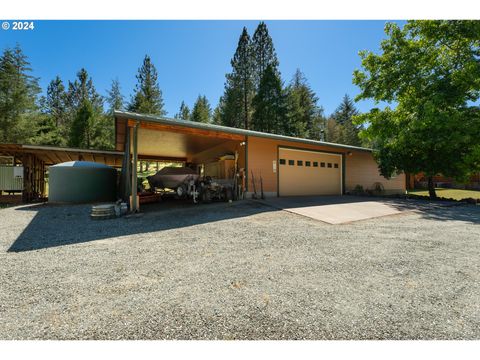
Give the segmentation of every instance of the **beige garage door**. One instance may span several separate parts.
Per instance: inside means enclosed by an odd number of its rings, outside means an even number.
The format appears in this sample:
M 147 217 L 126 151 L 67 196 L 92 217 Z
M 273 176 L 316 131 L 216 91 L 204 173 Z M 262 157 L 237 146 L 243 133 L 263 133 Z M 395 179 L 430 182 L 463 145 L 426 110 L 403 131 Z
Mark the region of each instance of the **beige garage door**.
M 335 195 L 342 194 L 342 159 L 341 155 L 295 149 L 279 148 L 279 195 L 284 196 L 307 195 Z

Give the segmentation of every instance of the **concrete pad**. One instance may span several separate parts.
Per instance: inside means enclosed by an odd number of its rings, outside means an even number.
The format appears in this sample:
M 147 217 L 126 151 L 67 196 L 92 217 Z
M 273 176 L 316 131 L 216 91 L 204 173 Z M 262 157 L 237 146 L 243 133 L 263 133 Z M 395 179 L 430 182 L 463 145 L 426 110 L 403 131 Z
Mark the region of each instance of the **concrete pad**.
M 286 211 L 305 216 L 331 224 L 339 224 L 385 216 L 398 214 L 415 209 L 402 201 L 393 201 L 389 199 L 373 200 L 367 198 L 348 196 L 319 196 L 317 197 L 290 197 L 269 199 L 264 201 L 264 203 Z

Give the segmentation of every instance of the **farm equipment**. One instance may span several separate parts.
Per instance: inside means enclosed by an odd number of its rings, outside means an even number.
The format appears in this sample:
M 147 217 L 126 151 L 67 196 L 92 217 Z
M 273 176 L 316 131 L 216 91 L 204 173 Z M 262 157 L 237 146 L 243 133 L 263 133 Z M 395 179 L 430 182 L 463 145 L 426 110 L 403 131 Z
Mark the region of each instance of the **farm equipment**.
M 222 201 L 229 201 L 233 200 L 234 190 L 231 181 L 227 180 L 213 180 L 208 176 L 199 182 L 198 186 L 201 202 Z

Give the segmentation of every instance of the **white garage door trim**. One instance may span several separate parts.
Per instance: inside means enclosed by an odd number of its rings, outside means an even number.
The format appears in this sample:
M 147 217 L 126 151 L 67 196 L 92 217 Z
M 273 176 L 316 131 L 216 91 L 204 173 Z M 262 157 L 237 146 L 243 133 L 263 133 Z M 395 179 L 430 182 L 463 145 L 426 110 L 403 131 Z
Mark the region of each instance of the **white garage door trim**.
M 343 154 L 341 153 L 332 152 L 317 150 L 304 149 L 287 147 L 283 146 L 278 146 L 277 153 L 277 166 L 278 170 L 277 177 L 277 196 L 282 196 L 280 192 L 280 173 L 281 169 L 280 162 L 280 151 L 283 150 L 301 152 L 311 153 L 318 154 L 323 154 L 331 156 L 337 156 L 339 159 L 340 181 L 340 195 L 343 195 L 344 186 L 343 159 Z

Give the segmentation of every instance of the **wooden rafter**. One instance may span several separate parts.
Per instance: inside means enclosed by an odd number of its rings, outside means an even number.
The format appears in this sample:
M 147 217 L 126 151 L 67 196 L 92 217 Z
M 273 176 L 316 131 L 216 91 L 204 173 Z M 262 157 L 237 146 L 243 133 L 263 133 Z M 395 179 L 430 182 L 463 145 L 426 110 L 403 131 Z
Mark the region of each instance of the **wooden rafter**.
M 139 127 L 143 129 L 147 129 L 151 130 L 173 132 L 178 133 L 195 135 L 200 136 L 205 136 L 223 139 L 232 140 L 242 141 L 246 138 L 244 135 L 240 135 L 213 130 L 209 130 L 194 128 L 183 126 L 179 126 L 163 124 L 159 124 L 148 122 L 140 122 Z M 139 121 L 129 120 L 127 126 L 132 127 Z

